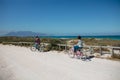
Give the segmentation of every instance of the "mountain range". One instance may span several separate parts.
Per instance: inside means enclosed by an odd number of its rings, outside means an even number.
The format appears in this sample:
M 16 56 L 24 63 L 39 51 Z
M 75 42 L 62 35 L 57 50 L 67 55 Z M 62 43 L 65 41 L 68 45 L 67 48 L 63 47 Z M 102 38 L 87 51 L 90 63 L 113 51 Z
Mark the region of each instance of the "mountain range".
M 48 36 L 48 34 L 35 32 L 29 31 L 18 31 L 14 32 L 10 32 L 4 35 L 7 36 L 19 36 L 23 37 L 30 36 Z
M 22 37 L 35 36 L 75 36 L 79 34 L 70 33 L 68 34 L 49 34 L 37 32 L 27 31 L 11 31 L 13 32 L 8 32 L 8 33 L 1 35 L 4 36 L 16 36 L 20 37 L 18 36 Z M 105 34 L 101 33 L 103 34 L 97 33 L 88 33 L 90 34 L 83 33 L 80 35 L 85 36 L 110 36 L 108 35 L 115 36 L 113 35 L 117 36 L 115 35 L 120 36 L 120 33 L 118 32 L 115 33 L 103 33 Z

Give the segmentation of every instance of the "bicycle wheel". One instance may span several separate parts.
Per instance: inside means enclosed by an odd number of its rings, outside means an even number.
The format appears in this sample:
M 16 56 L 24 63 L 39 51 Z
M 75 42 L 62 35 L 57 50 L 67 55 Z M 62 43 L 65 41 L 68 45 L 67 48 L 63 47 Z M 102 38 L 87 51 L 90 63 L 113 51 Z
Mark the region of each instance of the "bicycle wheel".
M 42 52 L 44 52 L 44 47 L 42 46 L 41 45 L 39 51 Z
M 44 49 L 45 47 L 43 43 L 42 45 L 40 45 L 39 51 L 42 52 L 44 52 Z
M 74 57 L 74 52 L 72 48 L 68 51 L 68 56 L 72 58 Z
M 86 61 L 87 58 L 86 51 L 83 51 L 82 49 L 82 53 L 81 60 Z
M 31 52 L 32 51 L 36 51 L 36 47 L 34 45 L 30 47 Z

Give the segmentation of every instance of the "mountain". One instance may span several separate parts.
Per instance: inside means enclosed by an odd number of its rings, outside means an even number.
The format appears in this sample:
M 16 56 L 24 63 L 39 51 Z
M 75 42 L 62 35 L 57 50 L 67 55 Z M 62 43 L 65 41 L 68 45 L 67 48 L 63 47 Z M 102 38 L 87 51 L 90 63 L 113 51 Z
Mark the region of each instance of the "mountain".
M 29 31 L 18 31 L 14 32 L 10 32 L 4 35 L 7 36 L 19 36 L 23 37 L 30 36 L 48 36 L 48 34 L 40 33 Z

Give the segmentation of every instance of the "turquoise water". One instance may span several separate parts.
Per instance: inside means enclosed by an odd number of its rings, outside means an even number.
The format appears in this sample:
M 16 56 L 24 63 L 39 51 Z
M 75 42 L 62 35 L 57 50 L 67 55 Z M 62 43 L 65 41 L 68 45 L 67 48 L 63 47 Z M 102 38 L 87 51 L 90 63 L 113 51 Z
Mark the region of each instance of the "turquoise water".
M 109 39 L 116 40 L 120 40 L 120 36 L 80 36 L 83 38 L 91 38 L 104 39 Z M 54 38 L 67 39 L 77 38 L 77 36 L 39 36 L 42 38 Z

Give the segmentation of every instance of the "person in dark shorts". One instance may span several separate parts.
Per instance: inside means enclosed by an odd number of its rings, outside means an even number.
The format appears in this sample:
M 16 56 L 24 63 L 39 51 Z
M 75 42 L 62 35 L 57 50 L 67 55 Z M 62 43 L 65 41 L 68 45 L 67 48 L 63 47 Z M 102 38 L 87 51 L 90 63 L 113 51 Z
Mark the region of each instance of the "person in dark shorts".
M 36 49 L 38 49 L 39 51 L 40 39 L 37 35 L 35 38 L 35 45 Z
M 77 40 L 78 38 L 77 43 L 74 47 L 74 52 L 75 54 L 78 49 L 82 49 L 83 47 L 83 41 L 81 40 L 81 36 L 79 36 L 78 35 Z

